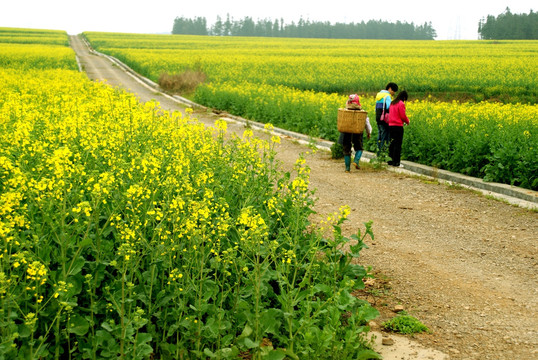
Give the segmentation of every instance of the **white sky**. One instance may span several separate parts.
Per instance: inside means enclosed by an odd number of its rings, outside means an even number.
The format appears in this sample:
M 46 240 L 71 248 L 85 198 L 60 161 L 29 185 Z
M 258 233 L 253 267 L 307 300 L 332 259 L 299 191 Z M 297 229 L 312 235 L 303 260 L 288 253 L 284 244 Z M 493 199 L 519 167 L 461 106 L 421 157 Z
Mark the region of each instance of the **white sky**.
M 216 1 L 182 0 L 3 0 L 0 9 L 0 27 L 17 27 L 64 30 L 71 34 L 77 34 L 83 31 L 99 31 L 145 33 L 170 33 L 175 18 L 183 16 L 190 18 L 201 16 L 206 18 L 209 24 L 213 24 L 219 14 L 224 20 L 229 13 L 236 21 L 250 15 L 254 20 L 268 18 L 272 20 L 283 18 L 285 23 L 297 22 L 301 16 L 312 21 L 348 22 L 358 22 L 372 20 L 399 21 L 418 24 L 431 21 L 439 40 L 464 39 L 478 39 L 477 29 L 479 20 L 489 15 L 497 16 L 508 6 L 512 13 L 527 13 L 531 10 L 538 11 L 537 2 L 528 0 L 468 0 L 434 1 L 415 0 L 353 1 L 330 0 L 326 1 L 307 0 L 273 0 L 263 1 L 241 0 Z

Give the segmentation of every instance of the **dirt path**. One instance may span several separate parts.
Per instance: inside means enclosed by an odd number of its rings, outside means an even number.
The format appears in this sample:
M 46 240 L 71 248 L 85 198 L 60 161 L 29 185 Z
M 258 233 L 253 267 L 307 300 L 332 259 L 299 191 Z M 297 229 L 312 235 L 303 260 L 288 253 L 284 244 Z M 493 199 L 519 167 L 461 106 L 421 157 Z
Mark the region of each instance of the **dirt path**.
M 349 205 L 352 211 L 344 230 L 351 236 L 365 221 L 373 220 L 375 239 L 362 254 L 361 263 L 372 267 L 379 275 L 364 296 L 374 303 L 381 312 L 378 324 L 394 315 L 392 309 L 394 305 L 401 304 L 430 328 L 433 333 L 414 337 L 418 342 L 449 354 L 451 359 L 538 359 L 538 213 L 508 205 L 468 191 L 389 171 L 358 170 L 345 175 L 342 162 L 331 160 L 328 153 L 319 151 L 306 157 L 311 170 L 311 186 L 316 189 L 318 213 L 324 214 L 336 211 L 343 204 Z M 123 87 L 137 94 L 143 102 L 153 99 L 159 101 L 164 109 L 183 110 L 180 105 L 144 86 L 102 57 L 91 55 L 77 38 L 72 38 L 72 45 L 77 53 L 83 68 L 91 79 L 106 79 L 110 85 Z M 299 155 L 311 150 L 293 141 L 284 138 L 277 151 L 284 168 L 291 167 Z M 212 125 L 216 118 L 213 114 L 197 113 L 197 118 Z M 243 126 L 231 123 L 228 130 L 242 132 Z M 411 355 L 405 359 L 431 358 Z

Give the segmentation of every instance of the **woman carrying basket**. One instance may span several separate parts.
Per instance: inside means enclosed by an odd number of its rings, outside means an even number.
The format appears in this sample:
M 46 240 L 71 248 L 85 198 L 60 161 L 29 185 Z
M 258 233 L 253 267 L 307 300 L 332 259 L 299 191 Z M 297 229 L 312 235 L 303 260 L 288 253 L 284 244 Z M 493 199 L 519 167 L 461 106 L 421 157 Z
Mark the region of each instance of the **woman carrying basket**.
M 355 153 L 353 163 L 356 169 L 360 168 L 359 162 L 363 152 L 363 133 L 354 134 L 350 133 L 342 133 L 341 131 L 338 143 L 342 145 L 343 149 L 345 164 L 345 172 L 349 173 L 351 164 L 351 150 L 353 146 Z M 346 104 L 346 109 L 355 110 L 362 110 L 359 97 L 357 94 L 351 94 Z M 370 139 L 372 129 L 368 117 L 366 117 L 366 122 L 365 127 L 368 139 Z

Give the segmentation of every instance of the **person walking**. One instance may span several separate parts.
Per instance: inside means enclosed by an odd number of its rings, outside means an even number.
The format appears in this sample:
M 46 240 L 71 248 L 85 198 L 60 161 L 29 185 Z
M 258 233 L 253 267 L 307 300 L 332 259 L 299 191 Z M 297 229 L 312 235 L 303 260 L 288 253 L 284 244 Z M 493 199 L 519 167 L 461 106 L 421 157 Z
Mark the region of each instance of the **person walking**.
M 409 125 L 409 119 L 406 114 L 406 110 L 405 103 L 408 99 L 408 93 L 402 90 L 392 102 L 390 108 L 388 125 L 389 125 L 390 140 L 389 151 L 389 156 L 391 159 L 387 164 L 397 167 L 401 167 L 400 162 L 404 130 L 404 124 Z
M 352 147 L 355 152 L 353 164 L 356 169 L 360 168 L 359 162 L 363 152 L 363 133 L 340 133 L 338 143 L 342 145 L 343 149 L 345 165 L 345 172 L 350 173 L 351 159 Z M 362 105 L 361 107 L 359 96 L 355 94 L 349 96 L 349 98 L 346 104 L 346 109 L 351 110 L 362 110 Z M 372 127 L 367 116 L 366 118 L 365 127 L 368 139 L 371 137 Z
M 392 97 L 398 90 L 398 85 L 393 82 L 389 82 L 386 87 L 385 90 L 381 90 L 376 96 L 376 121 L 378 129 L 378 140 L 377 138 L 378 150 L 377 155 L 379 156 L 384 149 L 385 149 L 385 145 L 389 143 L 390 139 L 389 127 L 387 119 L 381 119 L 383 115 L 388 113 L 391 105 Z

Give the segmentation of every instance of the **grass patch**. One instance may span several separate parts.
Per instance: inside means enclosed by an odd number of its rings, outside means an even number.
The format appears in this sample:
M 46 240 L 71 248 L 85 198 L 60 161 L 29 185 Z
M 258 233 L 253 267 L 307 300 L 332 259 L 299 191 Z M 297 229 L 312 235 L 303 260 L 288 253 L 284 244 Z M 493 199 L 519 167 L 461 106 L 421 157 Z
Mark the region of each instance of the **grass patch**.
M 402 334 L 413 334 L 417 333 L 430 332 L 430 331 L 424 324 L 414 317 L 410 315 L 405 312 L 402 312 L 397 316 L 387 321 L 382 324 L 385 330 L 394 332 Z
M 159 77 L 158 82 L 159 85 L 163 90 L 174 93 L 188 93 L 192 94 L 198 85 L 206 81 L 207 77 L 205 73 L 200 70 L 196 70 L 187 69 L 183 73 L 177 74 L 162 73 Z
M 343 150 L 343 146 L 339 143 L 338 142 L 334 142 L 332 146 L 330 148 L 331 153 L 331 157 L 334 159 L 342 159 L 344 156 Z

